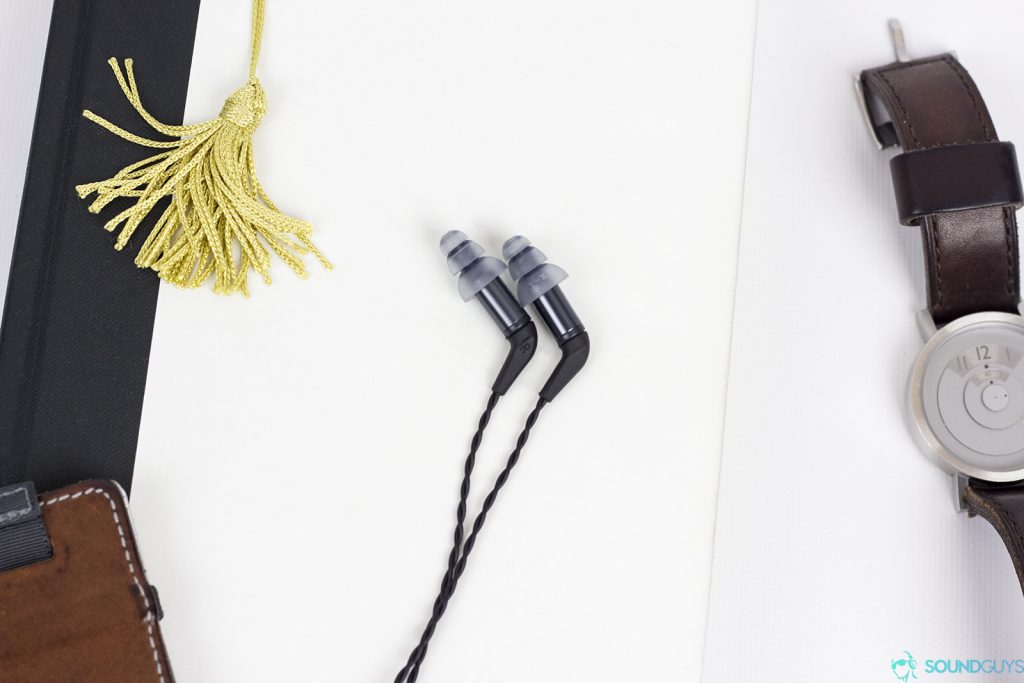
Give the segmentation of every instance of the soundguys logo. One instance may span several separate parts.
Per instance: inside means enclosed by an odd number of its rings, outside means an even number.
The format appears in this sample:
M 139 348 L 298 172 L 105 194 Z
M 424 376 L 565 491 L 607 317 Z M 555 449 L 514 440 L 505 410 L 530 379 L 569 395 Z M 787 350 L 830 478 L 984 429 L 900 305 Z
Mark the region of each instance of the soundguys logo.
M 894 677 L 902 683 L 909 683 L 923 676 L 928 676 L 948 674 L 961 675 L 987 674 L 1019 676 L 1024 673 L 1024 658 L 989 658 L 985 659 L 967 658 L 931 658 L 923 660 L 923 665 L 907 650 L 903 650 L 901 654 L 890 659 L 890 668 Z
M 917 662 L 913 657 L 909 651 L 903 650 L 903 656 L 893 658 L 891 661 L 891 669 L 896 678 L 903 683 L 907 683 L 911 678 L 916 679 L 918 678 L 916 671 L 917 667 Z

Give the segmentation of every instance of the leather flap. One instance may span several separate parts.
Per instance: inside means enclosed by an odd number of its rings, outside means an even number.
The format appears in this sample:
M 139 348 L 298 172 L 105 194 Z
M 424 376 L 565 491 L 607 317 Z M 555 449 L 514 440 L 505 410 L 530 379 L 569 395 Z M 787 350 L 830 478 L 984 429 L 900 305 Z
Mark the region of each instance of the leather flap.
M 52 542 L 52 558 L 0 573 L 0 680 L 24 683 L 51 683 L 58 680 L 91 683 L 119 681 L 170 683 L 172 678 L 158 623 L 159 609 L 141 563 L 128 515 L 123 490 L 110 481 L 90 481 L 44 494 L 37 501 Z

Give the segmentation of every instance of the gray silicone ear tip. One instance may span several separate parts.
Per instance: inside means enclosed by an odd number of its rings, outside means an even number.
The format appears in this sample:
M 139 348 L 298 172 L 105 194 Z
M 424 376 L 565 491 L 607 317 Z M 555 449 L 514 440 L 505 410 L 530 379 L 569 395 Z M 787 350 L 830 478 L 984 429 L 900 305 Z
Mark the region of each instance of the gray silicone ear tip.
M 452 230 L 447 232 L 441 237 L 440 244 L 441 255 L 446 257 L 457 247 L 468 239 L 465 233 L 459 230 Z
M 558 266 L 548 263 L 544 253 L 532 245 L 527 238 L 517 235 L 507 240 L 503 246 L 503 254 L 508 261 L 509 272 L 512 278 L 517 281 L 517 297 L 523 306 L 528 305 L 557 285 L 568 277 L 566 271 Z
M 463 232 L 454 229 L 443 236 L 440 243 L 442 254 L 446 256 L 447 264 L 452 275 L 458 273 L 467 267 L 486 252 L 481 246 L 467 237 Z
M 494 257 L 484 256 L 476 258 L 473 262 L 463 269 L 459 277 L 458 286 L 459 292 L 464 301 L 469 301 L 485 287 L 503 274 L 507 268 L 504 262 Z
M 510 276 L 515 280 L 518 280 L 529 272 L 545 263 L 547 259 L 546 255 L 534 246 L 526 246 L 508 259 Z
M 502 249 L 502 253 L 504 260 L 509 261 L 526 248 L 530 246 L 531 242 L 525 237 L 521 235 L 515 235 L 504 242 Z
M 483 248 L 478 244 L 471 240 L 466 240 L 454 249 L 447 257 L 447 263 L 451 273 L 455 274 L 467 268 L 485 253 Z
M 568 273 L 559 266 L 548 263 L 544 263 L 529 271 L 519 279 L 517 286 L 517 297 L 522 306 L 526 306 L 532 303 L 538 298 L 568 278 Z

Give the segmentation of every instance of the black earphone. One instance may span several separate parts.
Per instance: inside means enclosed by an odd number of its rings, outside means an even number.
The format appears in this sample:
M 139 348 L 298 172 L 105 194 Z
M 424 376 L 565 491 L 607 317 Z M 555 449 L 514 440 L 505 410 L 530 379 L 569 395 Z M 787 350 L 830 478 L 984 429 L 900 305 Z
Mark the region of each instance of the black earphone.
M 537 337 L 536 326 L 500 277 L 508 268 L 500 259 L 485 255 L 483 248 L 460 231 L 450 231 L 442 237 L 440 246 L 452 274 L 458 275 L 458 290 L 464 301 L 469 301 L 475 298 L 482 304 L 511 345 L 506 359 L 492 387 L 492 392 L 500 396 L 505 394 L 528 364 L 536 351 Z
M 585 365 L 590 351 L 589 334 L 559 286 L 568 276 L 563 269 L 547 262 L 546 256 L 521 235 L 506 240 L 502 250 L 508 266 L 502 260 L 485 255 L 483 248 L 460 231 L 450 231 L 442 237 L 440 247 L 452 273 L 459 275 L 458 288 L 463 300 L 478 299 L 511 344 L 507 357 L 496 379 L 472 440 L 465 464 L 452 549 L 431 616 L 416 646 L 395 679 L 395 683 L 415 683 L 431 639 L 463 572 L 473 547 L 491 509 L 516 464 L 543 407 L 554 399 Z M 507 392 L 534 355 L 537 343 L 536 327 L 523 307 L 532 304 L 562 351 L 561 359 L 544 385 L 512 452 L 473 523 L 471 533 L 463 540 L 468 496 L 476 457 L 484 432 L 499 398 Z M 506 269 L 517 284 L 515 298 L 501 278 Z
M 533 305 L 563 353 L 561 360 L 540 392 L 540 397 L 550 403 L 584 366 L 589 356 L 590 342 L 585 327 L 559 286 L 569 276 L 562 268 L 547 262 L 547 257 L 524 237 L 514 236 L 506 241 L 502 249 L 511 276 L 517 283 L 517 297 L 521 305 Z

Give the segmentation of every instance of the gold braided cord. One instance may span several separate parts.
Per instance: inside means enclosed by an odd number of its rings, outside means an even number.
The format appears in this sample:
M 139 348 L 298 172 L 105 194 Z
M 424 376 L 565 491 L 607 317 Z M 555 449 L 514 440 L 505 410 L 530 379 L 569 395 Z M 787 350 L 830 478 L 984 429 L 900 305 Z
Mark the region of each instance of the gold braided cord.
M 254 0 L 253 5 L 252 29 L 250 59 L 249 80 L 250 82 L 256 79 L 256 70 L 262 43 L 262 37 L 265 20 L 265 4 L 264 0 Z
M 254 0 L 249 81 L 227 99 L 218 117 L 204 123 L 178 126 L 160 123 L 143 107 L 131 59 L 124 60 L 124 70 L 115 58 L 108 60 L 122 92 L 138 114 L 155 132 L 172 140 L 157 140 L 135 135 L 87 109 L 82 115 L 113 134 L 138 145 L 163 151 L 126 167 L 109 179 L 76 186 L 81 198 L 96 194 L 88 210 L 97 214 L 115 199 L 130 198 L 135 202 L 106 222 L 105 229 L 119 232 L 114 249 L 122 250 L 145 218 L 164 198 L 170 198 L 134 260 L 139 267 L 151 268 L 165 280 L 181 287 L 194 288 L 213 278 L 215 292 L 225 294 L 237 292 L 248 295 L 247 279 L 250 269 L 270 283 L 271 254 L 275 254 L 302 278 L 307 275 L 302 257 L 310 253 L 328 270 L 331 265 L 311 241 L 312 225 L 279 211 L 256 179 L 252 137 L 266 111 L 266 96 L 256 76 L 264 23 L 264 0 Z

